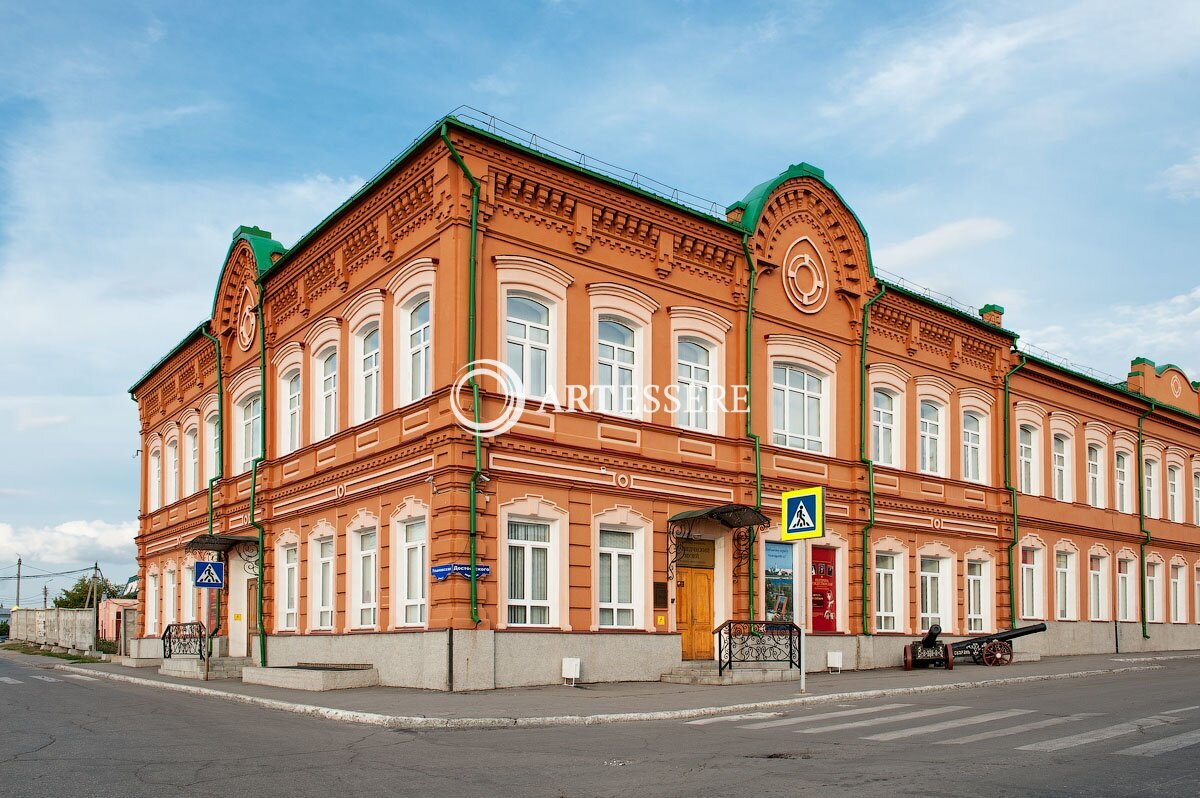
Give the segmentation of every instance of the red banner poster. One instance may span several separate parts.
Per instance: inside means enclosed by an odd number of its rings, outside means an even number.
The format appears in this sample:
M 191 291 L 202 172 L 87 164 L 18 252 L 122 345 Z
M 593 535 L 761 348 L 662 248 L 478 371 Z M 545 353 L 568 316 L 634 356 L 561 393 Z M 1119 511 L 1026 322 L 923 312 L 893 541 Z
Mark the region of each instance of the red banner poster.
M 836 567 L 836 549 L 814 546 L 811 551 L 811 631 L 816 632 L 836 632 L 838 607 Z

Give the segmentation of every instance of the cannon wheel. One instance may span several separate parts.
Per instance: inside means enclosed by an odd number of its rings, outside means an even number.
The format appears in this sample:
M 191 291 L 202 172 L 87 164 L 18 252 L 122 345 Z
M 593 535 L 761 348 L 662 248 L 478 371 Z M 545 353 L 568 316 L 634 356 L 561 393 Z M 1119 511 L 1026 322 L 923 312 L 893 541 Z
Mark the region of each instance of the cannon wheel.
M 1007 641 L 994 640 L 985 645 L 982 654 L 984 664 L 989 666 L 998 665 L 1007 665 L 1011 663 L 1013 658 L 1013 652 L 1012 647 Z
M 951 646 L 948 642 L 946 645 L 946 656 L 944 664 L 944 669 L 948 670 L 952 670 L 954 666 L 954 654 Z
M 913 668 L 913 660 L 911 646 L 906 644 L 903 649 L 903 666 L 905 671 L 911 671 Z

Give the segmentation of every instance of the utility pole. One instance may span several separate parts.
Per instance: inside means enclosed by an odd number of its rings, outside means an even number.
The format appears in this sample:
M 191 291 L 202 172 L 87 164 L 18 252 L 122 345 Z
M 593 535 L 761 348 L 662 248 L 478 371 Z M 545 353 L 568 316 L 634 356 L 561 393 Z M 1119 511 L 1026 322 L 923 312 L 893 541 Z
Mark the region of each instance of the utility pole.
M 18 557 L 16 577 L 16 599 L 14 607 L 19 609 L 20 605 L 21 569 L 22 561 L 20 557 Z
M 48 608 L 48 585 L 43 585 L 43 607 L 44 609 Z

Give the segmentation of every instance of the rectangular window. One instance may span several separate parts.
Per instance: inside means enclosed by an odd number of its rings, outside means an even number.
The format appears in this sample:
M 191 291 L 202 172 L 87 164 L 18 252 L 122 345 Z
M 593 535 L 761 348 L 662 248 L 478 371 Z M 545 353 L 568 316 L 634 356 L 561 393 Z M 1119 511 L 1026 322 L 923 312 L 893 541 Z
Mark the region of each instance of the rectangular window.
M 896 595 L 899 583 L 898 564 L 898 555 L 890 553 L 876 553 L 875 558 L 876 630 L 886 632 L 899 630 Z
M 1170 602 L 1171 622 L 1176 623 L 1186 623 L 1186 611 L 1185 607 L 1186 595 L 1184 565 L 1170 565 Z
M 1129 488 L 1128 461 L 1128 454 L 1118 452 L 1115 457 L 1115 493 L 1116 509 L 1120 512 L 1125 513 L 1129 512 L 1128 492 Z
M 1034 491 L 1034 432 L 1032 428 L 1022 425 L 1019 429 L 1018 458 L 1018 471 L 1019 491 L 1031 495 Z
M 1194 576 L 1193 594 L 1194 598 L 1194 619 L 1195 623 L 1200 624 L 1200 568 L 1196 568 Z
M 283 605 L 283 627 L 287 629 L 296 629 L 298 621 L 297 608 L 298 582 L 298 546 L 288 546 L 283 551 L 284 600 Z
M 896 398 L 891 393 L 877 389 L 873 392 L 872 407 L 872 427 L 874 459 L 877 464 L 891 466 L 896 463 L 894 449 Z
M 181 579 L 182 591 L 182 621 L 187 622 L 194 622 L 196 619 L 196 590 L 194 582 L 195 574 L 195 564 L 190 566 L 186 566 Z
M 332 628 L 334 623 L 334 541 L 330 539 L 325 539 L 318 542 L 318 553 L 317 574 L 318 588 L 317 592 L 318 604 L 317 609 L 318 627 L 325 629 Z
M 986 564 L 982 561 L 971 560 L 967 562 L 966 594 L 967 603 L 966 614 L 968 633 L 981 633 L 985 631 L 984 605 L 985 588 L 984 581 L 985 577 L 984 570 Z
M 1193 473 L 1193 508 L 1192 523 L 1200 526 L 1200 471 Z
M 777 364 L 772 368 L 773 444 L 816 452 L 824 452 L 823 426 L 825 414 L 824 407 L 824 378 L 800 367 L 784 364 Z
M 361 421 L 367 421 L 377 416 L 379 411 L 379 367 L 380 351 L 378 326 L 369 330 L 361 336 L 361 359 L 360 363 L 361 389 Z
M 1168 467 L 1167 472 L 1167 510 L 1168 520 L 1178 522 L 1182 520 L 1182 508 L 1180 500 L 1180 491 L 1179 486 L 1181 470 L 1177 467 Z
M 1158 563 L 1146 563 L 1146 612 L 1148 620 L 1154 622 L 1161 622 L 1160 567 Z
M 1157 462 L 1152 460 L 1143 460 L 1144 488 L 1143 492 L 1144 510 L 1149 517 L 1156 518 L 1160 517 L 1156 475 Z
M 163 605 L 164 603 L 164 623 L 169 625 L 176 622 L 175 612 L 176 596 L 176 572 L 168 569 L 165 573 Z
M 400 590 L 403 600 L 403 616 L 405 625 L 423 625 L 426 619 L 426 550 L 427 525 L 424 519 L 407 521 L 403 524 L 404 540 L 401 556 L 401 572 L 404 583 Z
M 633 627 L 635 623 L 634 588 L 634 553 L 635 533 L 625 531 L 601 529 L 600 534 L 599 563 L 599 627 Z
M 981 417 L 974 413 L 964 413 L 963 418 L 962 442 L 963 448 L 962 476 L 964 480 L 979 482 L 982 478 L 983 444 L 983 423 Z
M 261 398 L 257 394 L 242 402 L 242 450 L 243 454 L 242 471 L 249 471 L 254 460 L 262 456 L 261 444 L 262 440 L 262 415 Z
M 597 326 L 597 379 L 599 410 L 603 412 L 630 415 L 635 414 L 635 397 L 638 363 L 637 332 L 625 324 L 615 320 L 601 319 Z
M 337 413 L 338 397 L 337 374 L 337 357 L 336 352 L 330 352 L 320 360 L 321 381 L 320 386 L 320 416 L 318 428 L 321 438 L 325 438 L 337 433 Z
M 550 525 L 542 523 L 510 521 L 508 525 L 508 623 L 514 625 L 533 625 L 548 626 L 550 622 L 549 569 L 550 565 Z
M 166 485 L 166 491 L 165 504 L 172 504 L 178 500 L 179 471 L 179 453 L 177 441 L 170 441 L 166 447 L 167 458 Z
M 1073 587 L 1073 557 L 1070 552 L 1056 551 L 1055 557 L 1056 619 L 1061 620 L 1068 620 L 1073 619 L 1074 592 Z
M 410 401 L 417 401 L 430 393 L 431 345 L 430 301 L 425 298 L 409 311 L 408 342 L 410 391 L 409 395 Z
M 374 530 L 359 533 L 359 626 L 375 626 L 377 605 L 376 590 L 377 555 L 376 549 L 377 536 Z
M 942 474 L 941 454 L 942 408 L 931 402 L 923 401 L 920 405 L 918 460 L 920 471 L 931 474 Z
M 215 413 L 206 419 L 206 434 L 205 438 L 208 449 L 205 455 L 205 476 L 207 482 L 216 477 L 218 462 L 221 456 L 220 428 L 217 422 L 217 417 Z
M 921 631 L 926 631 L 934 624 L 942 625 L 942 609 L 941 594 L 942 588 L 941 559 L 932 557 L 920 557 L 920 593 L 919 597 L 920 625 Z
M 1070 501 L 1068 459 L 1069 439 L 1060 435 L 1054 435 L 1052 445 L 1052 478 L 1053 497 L 1060 501 Z
M 1038 574 L 1038 549 L 1023 547 L 1021 551 L 1021 609 L 1023 618 L 1033 619 L 1041 617 L 1039 581 Z
M 695 339 L 680 339 L 677 343 L 677 378 L 679 407 L 678 416 L 679 424 L 684 427 L 705 431 L 710 431 L 711 415 L 710 405 L 711 401 L 713 375 L 711 363 L 712 353 L 707 345 Z
M 200 467 L 198 430 L 192 427 L 185 435 L 187 451 L 187 465 L 185 485 L 187 494 L 191 495 L 199 490 L 199 483 Z
M 534 397 L 545 397 L 549 383 L 549 370 L 552 366 L 550 312 L 549 306 L 528 297 L 513 295 L 507 298 L 506 337 L 506 362 L 521 381 L 521 386 L 512 386 L 513 390 L 521 387 L 526 395 Z
M 285 379 L 286 404 L 283 449 L 284 454 L 292 453 L 300 447 L 301 415 L 301 382 L 299 372 L 295 372 Z
M 153 636 L 157 636 L 158 632 L 158 574 L 150 574 L 147 578 L 147 619 L 146 626 L 147 634 Z
M 1103 599 L 1105 582 L 1104 577 L 1103 558 L 1092 554 L 1089 558 L 1089 619 L 1095 621 L 1104 620 L 1104 606 Z
M 1087 447 L 1087 503 L 1094 507 L 1102 507 L 1104 502 L 1101 487 L 1101 449 L 1095 445 Z
M 1118 620 L 1127 622 L 1135 620 L 1135 598 L 1132 571 L 1132 560 L 1124 559 L 1117 559 L 1117 588 Z

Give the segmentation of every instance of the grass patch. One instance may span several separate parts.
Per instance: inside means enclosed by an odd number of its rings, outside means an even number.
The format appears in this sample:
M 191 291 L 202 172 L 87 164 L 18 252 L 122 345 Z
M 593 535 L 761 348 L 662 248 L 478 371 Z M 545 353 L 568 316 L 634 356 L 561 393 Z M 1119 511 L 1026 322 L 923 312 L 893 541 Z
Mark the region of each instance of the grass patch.
M 100 659 L 83 655 L 76 655 L 68 653 L 57 653 L 50 651 L 44 651 L 39 648 L 23 642 L 9 642 L 0 646 L 4 650 L 30 655 L 36 655 L 52 657 L 76 663 L 92 663 L 103 662 Z

